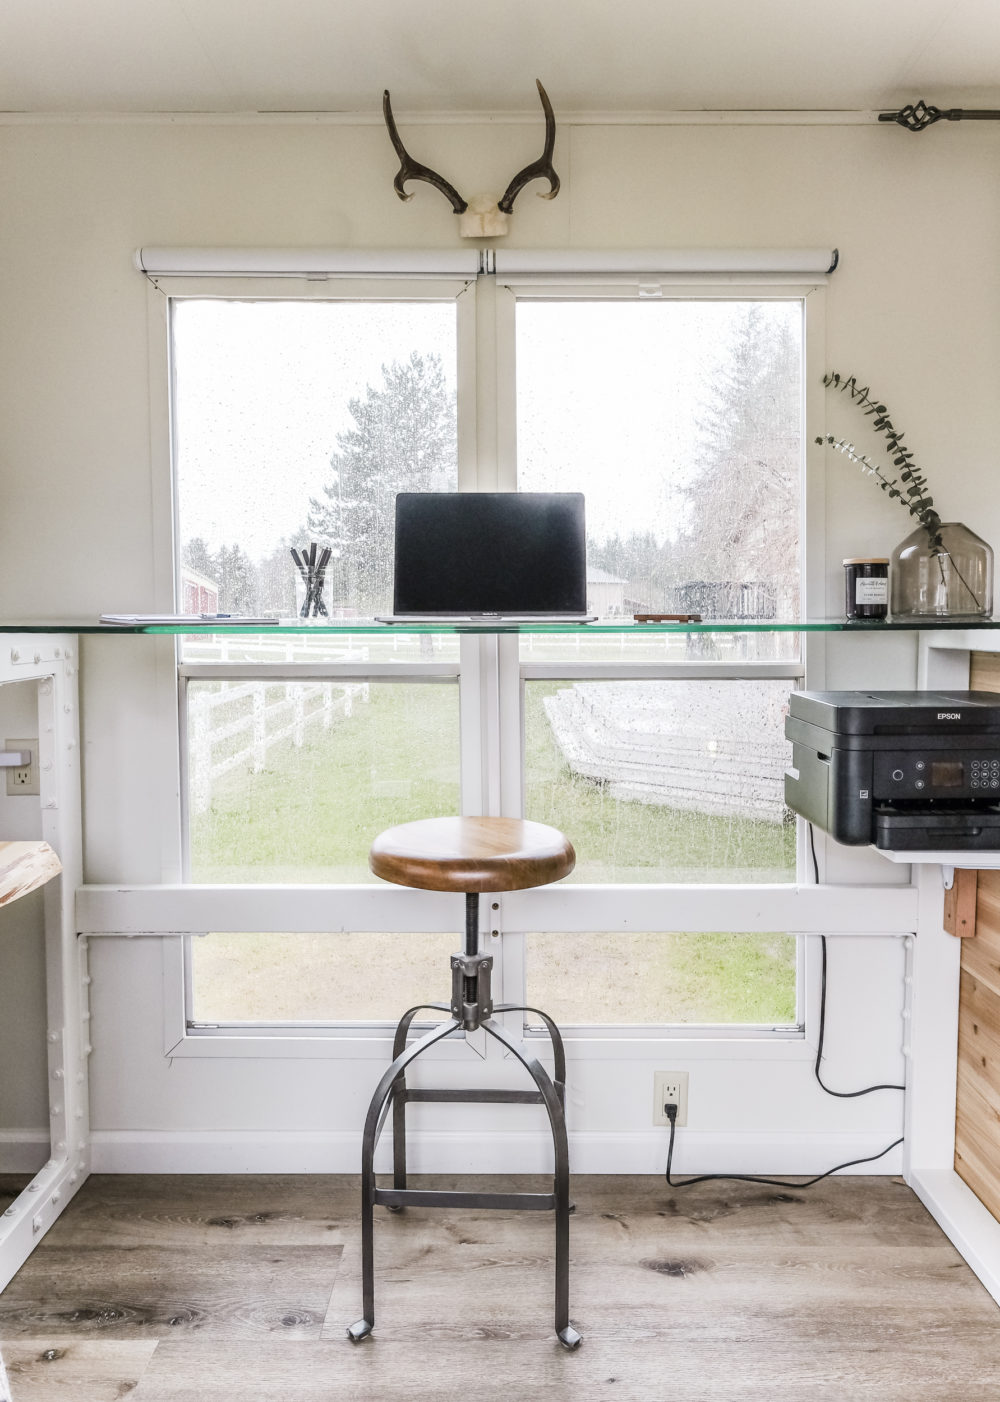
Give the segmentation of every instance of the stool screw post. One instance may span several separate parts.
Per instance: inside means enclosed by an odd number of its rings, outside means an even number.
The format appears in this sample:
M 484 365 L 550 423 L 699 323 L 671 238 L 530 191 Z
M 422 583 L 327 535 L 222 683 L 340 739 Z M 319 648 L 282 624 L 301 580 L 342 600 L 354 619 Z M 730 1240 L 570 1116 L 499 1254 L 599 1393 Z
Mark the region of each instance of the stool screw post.
M 472 893 L 466 893 L 466 918 L 465 955 L 477 955 L 479 947 L 479 895 L 476 891 Z
M 466 893 L 466 913 L 465 952 L 466 956 L 477 956 L 479 949 L 479 893 Z M 464 990 L 463 1003 L 468 1006 L 479 1002 L 478 993 L 478 976 L 474 975 L 464 978 Z M 471 1022 L 466 1018 L 462 1018 L 466 1027 L 478 1027 L 482 1010 L 478 1008 Z

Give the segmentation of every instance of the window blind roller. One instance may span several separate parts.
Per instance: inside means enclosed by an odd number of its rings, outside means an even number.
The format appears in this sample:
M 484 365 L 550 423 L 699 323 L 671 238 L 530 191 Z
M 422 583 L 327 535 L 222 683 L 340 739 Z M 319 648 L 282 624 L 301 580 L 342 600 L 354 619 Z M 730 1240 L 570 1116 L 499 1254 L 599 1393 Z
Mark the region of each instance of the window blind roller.
M 481 269 L 479 248 L 464 247 L 444 250 L 293 248 L 187 247 L 143 246 L 136 250 L 133 260 L 139 270 L 150 275 L 219 276 L 385 276 L 390 275 L 475 277 Z
M 495 269 L 498 277 L 543 274 L 683 274 L 696 273 L 719 274 L 792 274 L 823 275 L 833 272 L 839 260 L 838 250 L 827 248 L 788 249 L 615 249 L 591 250 L 569 249 L 528 250 L 500 248 L 495 251 Z
M 482 272 L 495 271 L 500 278 L 554 274 L 602 275 L 741 274 L 826 275 L 836 268 L 839 256 L 837 249 L 615 249 L 593 250 L 565 249 L 512 249 L 482 250 L 477 247 L 417 250 L 395 249 L 263 248 L 142 246 L 134 254 L 135 267 L 149 275 L 224 276 L 450 276 L 473 277 Z

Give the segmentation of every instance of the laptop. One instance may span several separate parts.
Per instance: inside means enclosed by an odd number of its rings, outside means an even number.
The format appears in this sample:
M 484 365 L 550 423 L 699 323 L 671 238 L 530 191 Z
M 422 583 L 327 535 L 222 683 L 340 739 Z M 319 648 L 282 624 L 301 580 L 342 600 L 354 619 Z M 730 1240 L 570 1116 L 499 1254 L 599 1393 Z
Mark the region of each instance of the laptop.
M 393 613 L 376 621 L 394 623 L 555 621 L 560 622 L 592 622 L 597 616 L 587 611 L 586 560 L 584 497 L 582 493 L 452 492 L 403 492 L 396 496 Z

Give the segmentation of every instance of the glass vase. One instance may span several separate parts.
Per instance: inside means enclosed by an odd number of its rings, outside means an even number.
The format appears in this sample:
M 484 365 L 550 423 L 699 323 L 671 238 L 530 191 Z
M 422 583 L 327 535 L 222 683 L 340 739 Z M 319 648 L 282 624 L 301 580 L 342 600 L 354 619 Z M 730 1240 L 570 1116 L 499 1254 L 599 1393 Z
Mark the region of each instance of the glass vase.
M 891 565 L 891 610 L 893 618 L 978 618 L 991 616 L 992 610 L 993 574 L 993 550 L 963 523 L 943 523 L 940 529 L 941 546 L 937 553 L 932 552 L 930 538 L 924 527 L 919 527 L 904 539 L 893 553 Z

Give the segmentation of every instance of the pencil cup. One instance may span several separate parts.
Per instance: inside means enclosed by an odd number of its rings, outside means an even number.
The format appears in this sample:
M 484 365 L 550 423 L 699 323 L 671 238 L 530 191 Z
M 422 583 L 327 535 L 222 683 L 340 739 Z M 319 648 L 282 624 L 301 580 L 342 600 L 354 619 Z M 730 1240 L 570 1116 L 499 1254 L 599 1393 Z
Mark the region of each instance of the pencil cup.
M 297 621 L 321 624 L 329 621 L 331 601 L 331 592 L 329 579 L 324 579 L 318 589 L 314 583 L 312 588 L 307 588 L 306 582 L 297 576 L 295 583 L 296 615 Z
M 294 548 L 290 551 L 295 566 L 296 616 L 299 621 L 321 623 L 329 620 L 331 600 L 331 586 L 325 574 L 332 554 L 330 547 L 321 548 L 314 542 L 308 547 L 300 552 Z

